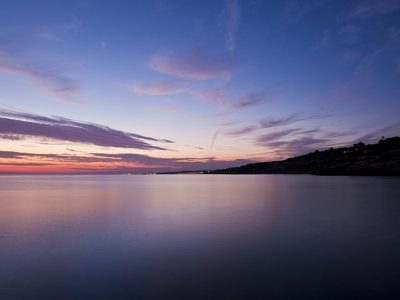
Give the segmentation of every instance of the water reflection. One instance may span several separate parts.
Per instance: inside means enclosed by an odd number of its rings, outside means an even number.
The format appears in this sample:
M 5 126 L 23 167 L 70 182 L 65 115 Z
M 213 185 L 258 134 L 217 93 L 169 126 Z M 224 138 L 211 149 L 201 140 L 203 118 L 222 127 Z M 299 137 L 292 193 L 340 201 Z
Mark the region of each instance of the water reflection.
M 388 178 L 285 176 L 185 176 L 2 176 L 0 183 L 2 194 L 0 202 L 0 299 L 183 299 L 288 298 L 320 299 L 389 298 L 399 291 L 396 280 L 400 278 L 399 240 L 400 178 Z

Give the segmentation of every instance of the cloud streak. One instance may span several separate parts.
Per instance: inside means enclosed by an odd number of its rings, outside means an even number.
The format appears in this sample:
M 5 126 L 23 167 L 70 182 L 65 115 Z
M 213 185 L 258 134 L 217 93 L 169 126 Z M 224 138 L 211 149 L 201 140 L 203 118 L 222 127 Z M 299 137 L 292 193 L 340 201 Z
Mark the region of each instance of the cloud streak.
M 187 83 L 168 81 L 162 81 L 160 82 L 154 82 L 146 84 L 144 83 L 138 82 L 134 82 L 129 88 L 134 92 L 138 94 L 151 95 L 162 96 L 175 94 L 184 91 L 187 87 Z
M 164 169 L 179 170 L 204 170 L 224 168 L 232 166 L 239 166 L 249 162 L 249 160 L 242 159 L 230 160 L 219 160 L 214 157 L 196 158 L 187 157 L 179 158 L 160 158 L 144 155 L 127 153 L 117 154 L 104 154 L 94 153 L 93 155 L 101 159 L 104 158 L 111 158 L 117 161 L 125 163 L 138 163 L 142 164 L 146 166 L 155 166 L 160 170 Z
M 218 137 L 221 132 L 222 128 L 220 128 L 216 130 L 213 135 L 210 145 L 209 149 L 211 150 L 213 149 L 215 144 Z
M 259 128 L 255 127 L 257 126 L 244 126 L 246 127 L 238 128 L 226 131 L 225 134 L 233 136 L 237 136 L 247 134 L 252 132 Z
M 76 94 L 80 89 L 80 88 L 77 82 L 68 77 L 63 74 L 56 73 L 45 69 L 32 66 L 24 65 L 13 63 L 7 60 L 0 56 L 0 73 L 15 75 L 19 75 L 27 78 L 31 80 L 31 81 L 44 89 L 61 101 L 72 103 L 81 103 L 81 101 L 77 99 Z
M 363 142 L 367 142 L 367 143 L 371 142 L 375 142 L 381 138 L 383 136 L 396 136 L 400 135 L 400 122 L 396 122 L 383 127 L 379 128 L 368 133 L 353 141 L 353 143 Z
M 275 25 L 277 29 L 274 33 L 280 33 L 286 30 L 299 22 L 308 15 L 314 12 L 324 6 L 329 0 L 306 0 L 301 1 L 295 0 L 288 1 L 281 1 L 282 4 L 284 4 L 284 12 L 276 17 L 276 18 L 272 20 L 273 24 Z
M 83 173 L 126 173 L 131 172 L 136 173 L 170 171 L 183 171 L 204 170 L 225 168 L 255 162 L 254 160 L 243 159 L 227 160 L 218 160 L 213 157 L 195 158 L 190 157 L 176 158 L 162 158 L 149 156 L 140 154 L 128 153 L 108 154 L 110 153 L 93 153 L 81 156 L 75 155 L 40 154 L 6 151 L 0 151 L 0 165 L 14 167 L 17 173 L 22 166 L 31 167 L 40 167 L 33 172 L 53 172 L 62 173 L 66 172 Z M 0 173 L 10 173 L 13 169 L 10 168 L 5 171 L 0 169 Z M 44 166 L 52 166 L 51 171 L 47 168 L 41 169 Z M 56 167 L 61 165 L 63 167 Z
M 240 109 L 251 107 L 265 103 L 271 100 L 272 96 L 267 93 L 263 91 L 253 92 L 239 96 L 233 96 L 225 90 L 221 88 L 211 88 L 207 89 L 204 89 L 196 92 L 196 95 L 205 100 L 216 105 L 223 107 L 233 108 Z
M 285 158 L 289 157 L 294 156 L 305 154 L 317 148 L 326 148 L 330 147 L 330 140 L 325 138 L 315 138 L 311 136 L 306 136 L 302 137 L 284 141 L 275 141 L 263 144 L 265 146 L 275 149 L 275 153 L 280 156 Z
M 239 4 L 237 0 L 225 0 L 225 5 L 222 13 L 220 16 L 220 25 L 225 31 L 225 42 L 227 51 L 232 55 L 233 55 L 236 48 L 236 35 L 239 27 L 240 11 Z
M 302 155 L 314 150 L 332 147 L 341 146 L 348 144 L 347 142 L 337 140 L 338 137 L 343 137 L 351 135 L 351 132 L 325 132 L 319 128 L 314 129 L 295 128 L 291 129 L 283 130 L 260 135 L 255 140 L 255 144 L 272 150 L 275 155 L 276 159 L 281 159 L 299 155 Z
M 293 114 L 286 117 L 278 118 L 266 118 L 260 121 L 260 124 L 259 124 L 261 128 L 267 128 L 278 127 L 287 125 L 306 119 L 304 118 L 299 118 L 299 116 L 295 114 Z
M 96 124 L 79 122 L 68 119 L 53 117 L 53 118 L 23 113 L 4 111 L 0 111 L 0 134 L 8 135 L 29 136 L 85 144 L 89 144 L 106 147 L 132 148 L 146 150 L 165 150 L 165 148 L 149 144 L 149 142 L 173 143 L 170 141 L 157 139 L 136 134 L 112 129 L 108 127 Z
M 179 55 L 175 53 L 160 53 L 153 56 L 150 60 L 149 64 L 152 69 L 158 72 L 190 80 L 200 81 L 198 80 L 223 79 L 230 79 L 237 66 L 233 60 L 224 56 L 216 55 L 212 55 L 199 49 L 197 49 L 187 54 Z
M 363 1 L 356 7 L 350 17 L 361 18 L 365 18 L 385 15 L 386 14 L 392 13 L 400 9 L 400 2 L 396 0 L 366 0 L 368 1 Z
M 238 136 L 246 134 L 252 133 L 258 130 L 275 128 L 290 125 L 298 122 L 310 120 L 315 120 L 328 118 L 333 115 L 330 113 L 316 113 L 303 115 L 298 113 L 279 118 L 273 118 L 269 117 L 259 120 L 258 124 L 245 126 L 238 128 L 231 129 L 224 132 L 227 135 L 234 136 Z
M 295 129 L 291 129 L 274 132 L 261 135 L 258 137 L 256 143 L 262 145 L 270 145 L 273 141 L 278 140 L 300 130 L 301 129 L 296 128 Z

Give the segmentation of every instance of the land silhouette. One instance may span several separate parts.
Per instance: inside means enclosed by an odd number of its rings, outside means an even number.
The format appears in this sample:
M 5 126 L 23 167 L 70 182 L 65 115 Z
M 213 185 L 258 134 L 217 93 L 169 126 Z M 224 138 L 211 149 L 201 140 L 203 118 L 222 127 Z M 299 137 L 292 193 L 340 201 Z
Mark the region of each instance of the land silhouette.
M 255 163 L 233 168 L 222 170 L 213 170 L 208 173 L 221 174 L 303 174 L 326 175 L 347 175 L 396 176 L 400 176 L 400 137 L 382 138 L 377 144 L 370 144 L 366 145 L 361 142 L 349 147 L 337 148 L 333 148 L 323 151 L 317 151 L 304 155 L 295 157 L 280 161 Z
M 352 146 L 339 148 L 332 148 L 322 151 L 317 150 L 311 153 L 279 161 L 254 163 L 232 168 L 191 172 L 175 172 L 178 173 L 195 173 L 218 174 L 302 174 L 325 175 L 351 175 L 374 176 L 400 176 L 400 137 L 393 137 L 389 138 L 382 138 L 377 144 L 365 144 L 361 142 L 357 143 Z

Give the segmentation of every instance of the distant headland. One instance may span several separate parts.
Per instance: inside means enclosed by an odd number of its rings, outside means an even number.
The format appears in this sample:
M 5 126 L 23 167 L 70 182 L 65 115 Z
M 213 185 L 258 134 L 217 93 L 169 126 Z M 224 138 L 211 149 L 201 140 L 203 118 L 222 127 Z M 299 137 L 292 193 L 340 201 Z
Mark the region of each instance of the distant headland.
M 336 148 L 331 148 L 327 150 L 314 152 L 280 161 L 254 163 L 232 168 L 213 170 L 209 170 L 194 172 L 177 172 L 174 174 L 181 173 L 230 174 L 302 174 L 325 175 L 350 175 L 373 176 L 400 176 L 400 137 L 393 137 L 389 138 L 382 138 L 378 143 L 365 145 L 361 142 L 348 147 Z

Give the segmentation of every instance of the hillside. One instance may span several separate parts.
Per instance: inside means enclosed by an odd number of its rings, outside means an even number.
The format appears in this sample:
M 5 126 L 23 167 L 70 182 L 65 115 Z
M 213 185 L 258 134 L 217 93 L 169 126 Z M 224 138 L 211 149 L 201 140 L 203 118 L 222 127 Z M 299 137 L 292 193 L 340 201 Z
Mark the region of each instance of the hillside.
M 400 176 L 400 137 L 391 137 L 393 138 L 381 139 L 378 143 L 366 145 L 362 143 L 355 144 L 350 147 L 339 148 L 322 151 L 317 151 L 304 155 L 280 161 L 255 163 L 233 168 L 209 171 L 206 173 L 215 174 L 304 174 L 327 175 L 366 175 L 389 176 Z

